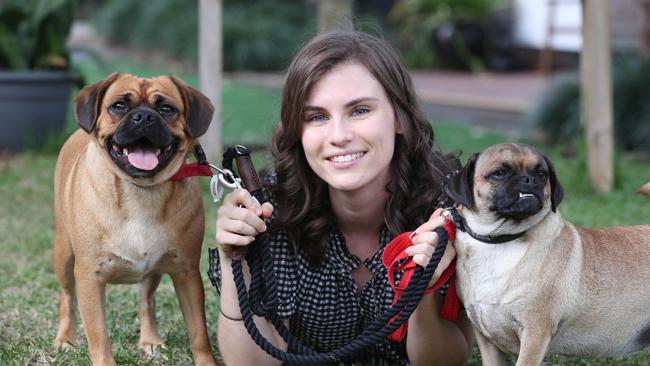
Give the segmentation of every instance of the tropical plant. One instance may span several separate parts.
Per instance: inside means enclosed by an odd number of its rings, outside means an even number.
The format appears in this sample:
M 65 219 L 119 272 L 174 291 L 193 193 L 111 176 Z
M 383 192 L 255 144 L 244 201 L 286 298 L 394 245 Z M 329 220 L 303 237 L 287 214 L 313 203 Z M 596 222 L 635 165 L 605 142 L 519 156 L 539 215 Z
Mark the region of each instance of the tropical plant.
M 69 57 L 65 44 L 73 20 L 74 0 L 5 0 L 0 3 L 0 69 L 22 70 L 41 69 L 67 69 L 69 65 Z

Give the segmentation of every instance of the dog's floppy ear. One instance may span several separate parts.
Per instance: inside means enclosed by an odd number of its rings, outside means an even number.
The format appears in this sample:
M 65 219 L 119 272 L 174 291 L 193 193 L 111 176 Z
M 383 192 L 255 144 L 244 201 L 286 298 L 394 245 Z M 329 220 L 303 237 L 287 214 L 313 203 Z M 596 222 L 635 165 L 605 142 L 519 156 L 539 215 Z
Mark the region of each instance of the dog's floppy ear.
M 465 165 L 458 174 L 451 176 L 445 187 L 445 192 L 454 202 L 459 203 L 468 208 L 470 208 L 474 205 L 473 192 L 473 181 L 476 162 L 479 156 L 479 152 L 470 157 Z
M 211 102 L 205 95 L 196 89 L 188 85 L 177 77 L 171 76 L 169 77 L 176 86 L 181 94 L 185 105 L 185 118 L 190 137 L 197 138 L 206 132 L 211 122 L 214 110 L 213 104 Z
M 113 73 L 104 79 L 83 88 L 74 99 L 74 108 L 76 121 L 85 132 L 90 133 L 94 128 L 98 117 L 100 113 L 101 103 L 105 93 L 108 88 L 120 75 L 119 73 Z
M 551 199 L 552 211 L 555 212 L 558 206 L 562 200 L 564 196 L 564 191 L 558 179 L 553 165 L 550 160 L 544 155 L 544 160 L 547 166 L 549 173 L 549 180 L 551 191 Z

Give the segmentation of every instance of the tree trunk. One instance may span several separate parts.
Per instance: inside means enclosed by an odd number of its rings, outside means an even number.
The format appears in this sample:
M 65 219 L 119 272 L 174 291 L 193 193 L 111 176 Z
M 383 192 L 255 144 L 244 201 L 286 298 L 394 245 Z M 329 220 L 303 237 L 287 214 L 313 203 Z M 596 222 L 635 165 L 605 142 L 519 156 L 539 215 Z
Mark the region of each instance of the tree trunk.
M 338 28 L 352 28 L 353 0 L 318 0 L 318 19 L 319 33 L 323 33 L 330 30 Z
M 222 0 L 199 0 L 199 65 L 200 87 L 203 93 L 210 99 L 214 106 L 214 114 L 209 128 L 201 140 L 202 145 L 210 162 L 220 164 L 223 150 L 222 143 L 221 102 L 222 70 Z
M 591 186 L 598 192 L 604 193 L 611 191 L 613 183 L 613 150 L 614 146 L 613 135 L 612 90 L 610 39 L 608 9 L 609 1 L 595 0 L 584 0 L 583 5 L 583 49 L 581 55 L 581 76 L 582 114 L 585 125 L 588 158 L 587 162 Z

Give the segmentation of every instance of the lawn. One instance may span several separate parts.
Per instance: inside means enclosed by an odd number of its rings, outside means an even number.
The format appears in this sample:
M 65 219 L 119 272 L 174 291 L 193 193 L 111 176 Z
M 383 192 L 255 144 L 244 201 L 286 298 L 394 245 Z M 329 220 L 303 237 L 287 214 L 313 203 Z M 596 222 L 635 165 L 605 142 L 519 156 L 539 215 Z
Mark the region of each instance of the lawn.
M 54 229 L 52 181 L 56 155 L 41 151 L 34 151 L 0 159 L 0 303 L 0 365 L 53 365 L 89 364 L 83 331 L 79 326 L 80 346 L 67 352 L 55 351 L 51 345 L 57 325 L 58 286 L 50 266 L 51 244 Z M 555 163 L 561 181 L 566 191 L 566 197 L 560 208 L 566 218 L 578 224 L 588 226 L 607 226 L 650 222 L 650 199 L 639 196 L 633 192 L 649 179 L 650 162 L 619 155 L 615 192 L 600 196 L 591 192 L 586 181 L 584 158 L 564 159 L 554 151 L 547 151 Z M 107 305 L 109 329 L 116 361 L 121 365 L 188 365 L 191 361 L 185 328 L 169 277 L 165 277 L 156 294 L 159 327 L 167 347 L 152 358 L 145 357 L 136 346 L 138 338 L 137 303 L 137 286 L 114 285 L 108 287 Z M 258 144 L 265 142 L 278 114 L 278 94 L 271 91 L 227 83 L 223 87 L 224 140 L 227 144 L 239 142 Z M 498 132 L 446 122 L 435 122 L 434 126 L 438 133 L 438 142 L 443 149 L 462 149 L 464 158 L 493 143 L 505 141 L 506 137 Z M 650 353 L 646 352 L 627 358 L 594 361 L 551 356 L 547 359 L 554 364 L 579 365 L 650 365 Z M 208 328 L 214 344 L 219 299 L 205 276 Z M 204 198 L 207 222 L 204 246 L 214 245 L 215 206 L 204 188 Z M 149 75 L 159 74 L 158 70 L 113 65 L 114 69 Z M 90 80 L 97 80 L 101 71 L 83 70 Z M 255 158 L 259 167 L 267 159 L 264 152 L 258 152 Z M 476 351 L 469 364 L 479 365 L 479 358 Z M 207 260 L 205 255 L 202 261 L 202 274 L 207 272 Z M 180 75 L 196 86 L 196 78 Z M 75 127 L 70 123 L 68 133 Z

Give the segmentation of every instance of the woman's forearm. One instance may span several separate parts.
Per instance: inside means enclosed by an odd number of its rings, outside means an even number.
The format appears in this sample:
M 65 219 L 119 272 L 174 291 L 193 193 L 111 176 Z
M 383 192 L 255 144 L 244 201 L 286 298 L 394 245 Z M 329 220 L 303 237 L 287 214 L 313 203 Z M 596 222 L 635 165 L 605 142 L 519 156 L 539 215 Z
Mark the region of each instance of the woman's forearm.
M 440 318 L 436 292 L 436 295 L 428 295 L 424 297 L 412 315 L 409 320 L 407 339 L 407 353 L 411 364 L 415 366 L 420 365 L 461 365 L 467 360 L 471 347 L 471 327 L 464 313 L 459 314 L 459 320 L 454 323 Z
M 256 366 L 269 365 L 281 365 L 281 362 L 267 354 L 255 344 L 247 332 L 241 319 L 241 313 L 239 308 L 236 289 L 232 274 L 230 260 L 224 258 L 221 252 L 221 265 L 222 276 L 221 283 L 220 312 L 218 324 L 218 343 L 220 352 L 227 365 L 252 365 Z M 280 349 L 286 350 L 286 345 L 268 320 L 255 316 L 255 323 L 262 335 Z M 244 266 L 245 279 L 248 285 L 250 279 L 248 268 Z

